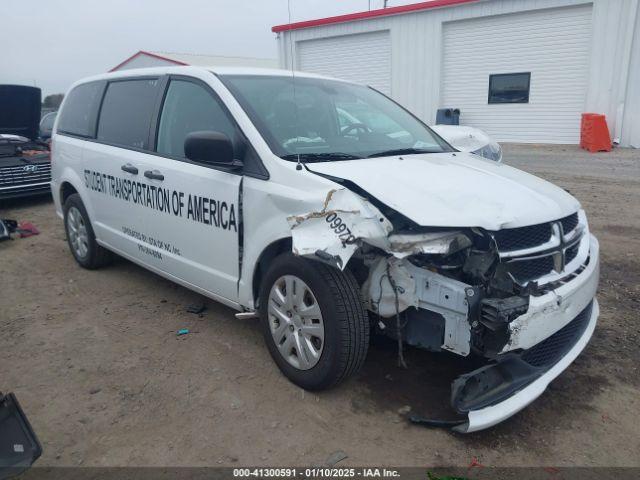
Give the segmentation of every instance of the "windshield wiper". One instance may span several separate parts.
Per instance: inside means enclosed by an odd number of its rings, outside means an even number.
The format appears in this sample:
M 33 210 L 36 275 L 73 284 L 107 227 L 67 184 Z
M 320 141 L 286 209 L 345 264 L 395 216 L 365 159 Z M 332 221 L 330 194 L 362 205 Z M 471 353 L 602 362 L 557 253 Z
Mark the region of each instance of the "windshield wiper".
M 363 157 L 350 154 L 339 152 L 325 152 L 323 153 L 302 153 L 299 155 L 301 160 L 307 162 L 320 162 L 336 160 L 344 160 L 359 159 Z M 286 160 L 298 160 L 298 154 L 287 154 L 280 157 Z
M 366 158 L 382 157 L 386 156 L 403 155 L 417 154 L 432 153 L 440 153 L 443 151 L 439 150 L 420 149 L 414 148 L 400 148 L 396 149 L 392 149 L 371 154 Z

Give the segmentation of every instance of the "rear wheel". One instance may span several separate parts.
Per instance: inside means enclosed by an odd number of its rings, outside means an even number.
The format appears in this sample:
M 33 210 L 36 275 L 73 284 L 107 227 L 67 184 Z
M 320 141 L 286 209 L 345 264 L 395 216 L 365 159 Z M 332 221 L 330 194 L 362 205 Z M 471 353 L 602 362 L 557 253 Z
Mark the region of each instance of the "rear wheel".
M 112 258 L 112 253 L 102 247 L 96 242 L 95 235 L 85 208 L 83 202 L 78 194 L 72 194 L 66 200 L 64 204 L 64 221 L 67 239 L 71 252 L 78 263 L 83 267 L 89 269 L 94 269 L 99 268 L 109 263 Z
M 358 371 L 365 359 L 369 341 L 369 322 L 361 298 L 358 284 L 350 272 L 343 272 L 323 264 L 288 253 L 275 258 L 262 283 L 260 302 L 260 313 L 263 333 L 271 355 L 281 370 L 292 382 L 308 390 L 318 390 L 332 387 Z

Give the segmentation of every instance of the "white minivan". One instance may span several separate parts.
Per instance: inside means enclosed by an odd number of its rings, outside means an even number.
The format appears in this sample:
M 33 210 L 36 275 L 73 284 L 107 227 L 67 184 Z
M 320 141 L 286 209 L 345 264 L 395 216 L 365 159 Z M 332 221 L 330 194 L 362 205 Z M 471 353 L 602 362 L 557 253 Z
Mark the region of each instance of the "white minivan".
M 492 426 L 527 406 L 582 352 L 593 333 L 598 316 L 597 291 L 600 252 L 578 201 L 564 190 L 512 167 L 456 150 L 411 113 L 371 87 L 313 75 L 274 70 L 184 67 L 131 70 L 101 75 L 75 83 L 66 96 L 55 124 L 52 145 L 52 190 L 58 215 L 63 218 L 71 253 L 82 267 L 94 269 L 106 265 L 114 253 L 239 311 L 238 316 L 259 316 L 267 346 L 278 367 L 294 383 L 310 391 L 331 387 L 358 371 L 366 357 L 371 333 L 385 334 L 397 342 L 400 363 L 405 346 L 484 359 L 484 366 L 453 380 L 451 403 L 459 417 L 448 424 L 458 431 L 471 432 Z

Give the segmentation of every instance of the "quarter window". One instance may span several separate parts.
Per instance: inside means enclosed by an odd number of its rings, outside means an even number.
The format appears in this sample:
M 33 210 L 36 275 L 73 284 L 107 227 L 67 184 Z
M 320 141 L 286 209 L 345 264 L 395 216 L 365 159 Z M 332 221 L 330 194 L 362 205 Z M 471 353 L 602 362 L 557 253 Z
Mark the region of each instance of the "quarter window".
M 531 72 L 523 73 L 498 74 L 490 75 L 489 84 L 489 95 L 488 104 L 517 103 L 529 103 L 530 82 Z
M 117 145 L 142 149 L 147 149 L 150 124 L 156 99 L 158 79 L 137 79 L 135 80 L 117 81 L 109 84 L 104 98 L 98 125 L 98 140 Z
M 169 86 L 162 110 L 158 132 L 157 152 L 165 155 L 184 158 L 184 144 L 187 134 L 198 131 L 217 131 L 225 134 L 233 141 L 235 134 L 235 127 L 222 107 L 212 94 L 203 87 L 191 81 L 173 80 Z
M 103 89 L 104 83 L 93 82 L 79 85 L 72 90 L 65 99 L 58 124 L 58 132 L 87 137 L 94 137 L 95 133 L 95 126 L 96 114 Z

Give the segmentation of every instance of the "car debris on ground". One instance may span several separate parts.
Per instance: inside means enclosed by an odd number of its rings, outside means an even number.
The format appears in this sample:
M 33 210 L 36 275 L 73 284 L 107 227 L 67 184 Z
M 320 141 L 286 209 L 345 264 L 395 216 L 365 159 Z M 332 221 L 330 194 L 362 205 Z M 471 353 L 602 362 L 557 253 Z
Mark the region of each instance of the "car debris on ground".
M 19 222 L 15 220 L 7 219 L 0 219 L 0 241 L 11 239 L 11 234 L 15 233 L 19 234 L 19 238 L 27 238 L 39 234 L 40 232 L 37 227 L 30 222 L 29 221 Z

